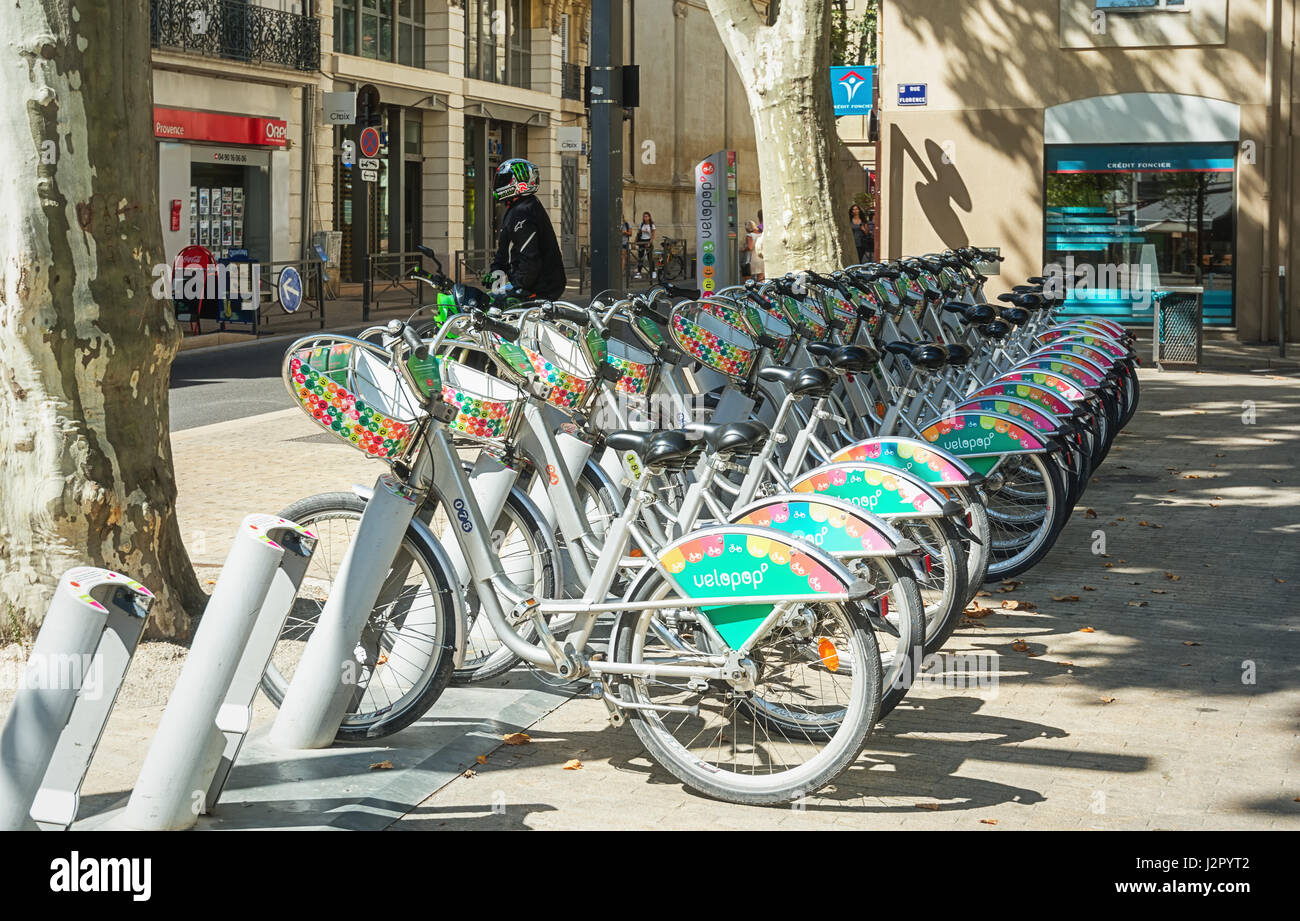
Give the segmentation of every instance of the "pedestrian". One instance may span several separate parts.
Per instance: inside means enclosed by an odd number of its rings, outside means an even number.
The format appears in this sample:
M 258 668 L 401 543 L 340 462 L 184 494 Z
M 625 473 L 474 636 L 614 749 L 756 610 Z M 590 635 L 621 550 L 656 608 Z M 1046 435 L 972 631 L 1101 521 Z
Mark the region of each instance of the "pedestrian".
M 850 206 L 849 216 L 854 243 L 857 254 L 857 262 L 861 263 L 865 260 L 866 254 L 869 250 L 869 240 L 867 220 L 860 206 L 856 202 Z
M 759 232 L 762 233 L 764 229 L 763 218 L 763 212 L 760 208 L 757 213 L 757 227 Z
M 875 210 L 868 212 L 867 226 L 868 252 L 873 258 L 875 251 L 875 234 L 876 230 L 875 219 Z
M 745 223 L 745 235 L 740 252 L 740 265 L 742 282 L 748 280 L 752 275 L 753 239 L 757 232 L 757 226 L 755 222 L 748 219 Z
M 643 265 L 653 270 L 653 258 L 652 251 L 656 230 L 656 226 L 649 211 L 644 211 L 640 225 L 636 230 L 637 253 L 637 264 L 635 277 L 640 278 L 643 271 Z
M 764 261 L 762 245 L 763 241 L 762 224 L 756 224 L 754 233 L 747 236 L 750 241 L 751 253 L 750 267 L 752 276 L 755 280 L 760 282 L 765 279 L 764 270 Z
M 621 219 L 621 239 L 622 270 L 626 275 L 630 246 L 630 241 L 632 233 L 631 227 L 624 215 Z

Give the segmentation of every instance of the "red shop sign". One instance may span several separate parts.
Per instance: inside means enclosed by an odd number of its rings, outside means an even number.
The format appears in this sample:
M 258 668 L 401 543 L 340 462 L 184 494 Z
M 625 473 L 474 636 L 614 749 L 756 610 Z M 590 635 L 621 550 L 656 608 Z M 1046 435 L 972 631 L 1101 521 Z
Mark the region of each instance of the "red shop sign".
M 166 139 L 213 142 L 246 145 L 281 147 L 287 146 L 287 122 L 279 119 L 243 116 L 161 107 L 154 107 L 154 137 Z

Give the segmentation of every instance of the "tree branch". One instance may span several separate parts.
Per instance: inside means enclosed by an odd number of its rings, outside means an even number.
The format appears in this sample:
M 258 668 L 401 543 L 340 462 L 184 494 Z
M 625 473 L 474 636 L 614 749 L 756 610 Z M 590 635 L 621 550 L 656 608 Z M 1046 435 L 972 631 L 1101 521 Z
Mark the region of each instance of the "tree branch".
M 743 71 L 754 68 L 754 43 L 761 30 L 767 28 L 751 0 L 706 0 L 707 7 L 719 33 L 742 77 L 746 76 Z

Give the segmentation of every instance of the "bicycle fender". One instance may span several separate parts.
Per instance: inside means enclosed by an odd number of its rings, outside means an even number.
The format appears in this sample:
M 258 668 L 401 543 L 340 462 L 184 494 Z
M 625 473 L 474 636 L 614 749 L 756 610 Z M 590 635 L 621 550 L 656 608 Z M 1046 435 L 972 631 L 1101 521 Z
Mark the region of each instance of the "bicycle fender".
M 957 457 L 921 440 L 899 436 L 876 436 L 846 447 L 831 457 L 832 462 L 866 462 L 895 467 L 918 476 L 931 486 L 958 486 L 977 485 L 983 478 Z
M 685 598 L 707 600 L 726 598 L 726 603 L 703 604 L 699 609 L 724 641 L 734 650 L 748 641 L 771 612 L 774 605 L 762 602 L 745 603 L 746 598 L 781 596 L 792 598 L 814 598 L 819 595 L 848 595 L 851 602 L 865 600 L 873 589 L 869 583 L 856 579 L 843 563 L 816 547 L 769 528 L 726 523 L 696 530 L 668 544 L 659 554 L 656 567 Z M 627 594 L 630 599 L 652 571 L 642 572 Z
M 1025 426 L 1021 420 L 997 413 L 970 410 L 951 414 L 930 423 L 921 433 L 924 439 L 949 452 L 961 457 L 979 472 L 987 474 L 1005 454 L 1046 453 L 1051 447 L 1046 438 Z
M 882 518 L 864 511 L 853 503 L 833 497 L 788 493 L 758 499 L 737 510 L 730 519 L 732 523 L 771 528 L 813 545 L 838 558 L 854 558 L 901 555 L 910 552 L 916 547 Z
M 955 511 L 949 504 L 949 500 L 914 474 L 895 467 L 869 462 L 841 462 L 822 466 L 802 475 L 791 483 L 793 491 L 800 493 L 814 493 L 848 501 L 863 510 L 887 519 L 900 518 L 943 517 Z

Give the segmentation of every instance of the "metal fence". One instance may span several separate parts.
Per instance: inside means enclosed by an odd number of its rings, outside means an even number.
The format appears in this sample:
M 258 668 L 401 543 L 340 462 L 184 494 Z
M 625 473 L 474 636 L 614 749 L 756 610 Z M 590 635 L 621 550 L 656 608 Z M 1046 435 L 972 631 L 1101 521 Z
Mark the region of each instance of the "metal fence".
M 495 253 L 495 249 L 468 249 L 456 251 L 454 255 L 454 281 L 478 286 L 489 270 Z
M 316 18 L 269 8 L 242 0 L 150 0 L 150 35 L 152 47 L 167 50 L 177 50 L 247 63 L 274 65 L 312 73 L 320 67 L 320 23 Z
M 1153 352 L 1155 364 L 1162 370 L 1167 366 L 1185 369 L 1198 367 L 1201 359 L 1203 335 L 1202 317 L 1204 288 L 1199 285 L 1157 288 L 1153 296 L 1154 313 Z
M 369 320 L 372 310 L 378 310 L 398 308 L 412 310 L 426 303 L 431 296 L 429 287 L 408 277 L 410 269 L 423 267 L 423 255 L 418 252 L 380 252 L 369 254 L 367 261 L 368 269 L 366 284 L 363 289 L 363 319 Z

